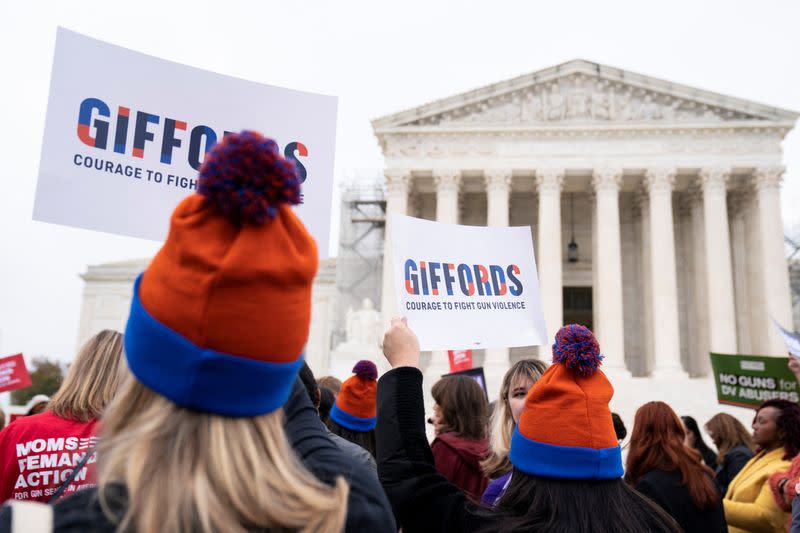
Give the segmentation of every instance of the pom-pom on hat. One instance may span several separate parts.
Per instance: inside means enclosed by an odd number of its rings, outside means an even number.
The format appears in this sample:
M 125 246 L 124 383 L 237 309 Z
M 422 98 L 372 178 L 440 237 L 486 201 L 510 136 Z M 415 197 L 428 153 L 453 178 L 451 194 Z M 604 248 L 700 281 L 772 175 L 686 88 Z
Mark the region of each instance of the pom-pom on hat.
M 623 475 L 621 452 L 614 430 L 611 414 L 608 404 L 613 395 L 613 387 L 599 367 L 603 358 L 597 340 L 589 329 L 580 325 L 573 324 L 562 327 L 558 332 L 553 347 L 553 364 L 529 391 L 518 425 L 512 437 L 509 459 L 516 468 L 530 475 L 552 478 L 593 480 L 598 479 L 617 479 Z
M 376 397 L 378 372 L 375 364 L 368 360 L 361 360 L 353 368 L 354 375 L 343 382 L 339 393 L 329 415 L 331 419 L 341 426 L 353 431 L 366 432 L 375 428 L 376 422 Z
M 208 152 L 199 173 L 198 192 L 187 197 L 174 210 L 167 239 L 145 272 L 136 279 L 125 339 L 125 351 L 131 371 L 140 382 L 182 407 L 226 416 L 249 417 L 271 412 L 285 404 L 303 358 L 302 352 L 308 336 L 311 306 L 311 290 L 318 263 L 316 243 L 290 207 L 300 201 L 300 182 L 293 163 L 284 159 L 273 141 L 251 131 L 228 135 Z

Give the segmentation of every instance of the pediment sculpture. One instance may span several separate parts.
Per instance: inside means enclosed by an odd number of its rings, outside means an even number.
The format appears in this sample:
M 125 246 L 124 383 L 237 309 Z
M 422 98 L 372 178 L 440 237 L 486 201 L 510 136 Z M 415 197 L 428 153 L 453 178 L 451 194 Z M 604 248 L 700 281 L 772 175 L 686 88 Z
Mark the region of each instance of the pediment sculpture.
M 632 122 L 718 122 L 738 120 L 759 120 L 760 117 L 671 95 L 647 90 L 617 82 L 577 75 L 563 78 L 551 82 L 535 84 L 525 89 L 490 97 L 484 100 L 411 122 L 408 126 L 441 125 L 499 124 L 518 125 L 574 122 L 579 123 L 594 122 L 609 123 Z

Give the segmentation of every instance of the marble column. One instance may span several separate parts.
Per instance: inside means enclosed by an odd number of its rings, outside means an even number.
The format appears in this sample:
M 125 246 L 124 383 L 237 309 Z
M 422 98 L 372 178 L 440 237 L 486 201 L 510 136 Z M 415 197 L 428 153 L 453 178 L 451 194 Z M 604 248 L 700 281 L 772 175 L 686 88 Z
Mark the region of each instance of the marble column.
M 639 321 L 641 327 L 639 332 L 641 344 L 641 352 L 636 370 L 636 376 L 643 376 L 651 373 L 654 365 L 653 330 L 653 304 L 651 252 L 650 217 L 650 208 L 648 195 L 646 189 L 637 193 L 636 201 L 640 217 L 640 228 L 641 251 L 640 260 L 641 298 L 639 302 L 641 313 Z
M 493 169 L 485 171 L 484 180 L 487 196 L 487 226 L 492 227 L 505 227 L 509 225 L 509 205 L 512 177 L 511 169 Z M 485 357 L 483 366 L 490 398 L 492 400 L 492 394 L 497 395 L 504 376 L 510 365 L 508 348 L 487 348 L 485 352 Z
M 485 171 L 484 179 L 487 195 L 487 225 L 490 227 L 505 227 L 509 225 L 509 205 L 512 177 L 512 173 L 510 169 L 492 169 Z
M 691 214 L 692 203 L 690 194 L 685 194 L 678 197 L 675 207 L 676 257 L 678 289 L 679 293 L 679 326 L 681 333 L 681 365 L 689 372 L 690 376 L 698 375 L 695 362 L 698 358 L 692 341 L 695 337 L 696 319 L 696 307 L 694 303 L 695 293 L 695 280 L 696 268 L 693 251 L 693 228 Z
M 548 342 L 539 348 L 539 357 L 549 361 L 551 354 L 551 342 L 559 328 L 563 325 L 563 280 L 562 267 L 563 255 L 561 233 L 561 193 L 564 183 L 564 170 L 550 168 L 536 170 L 536 183 L 538 191 L 538 225 L 537 230 L 538 254 L 536 258 L 545 324 Z
M 748 303 L 748 324 L 751 342 L 751 353 L 758 354 L 769 353 L 769 330 L 775 326 L 763 319 L 767 315 L 766 300 L 764 294 L 762 248 L 757 191 L 751 178 L 747 192 L 748 200 L 744 205 L 744 217 L 746 236 L 746 260 Z
M 619 190 L 622 178 L 622 170 L 618 168 L 603 168 L 593 171 L 592 186 L 595 193 L 596 254 L 593 258 L 593 266 L 596 272 L 596 287 L 594 293 L 597 299 L 594 317 L 595 332 L 605 357 L 604 368 L 611 370 L 625 370 L 624 345 L 624 326 L 622 278 L 621 236 L 619 208 Z
M 394 280 L 391 228 L 392 216 L 397 214 L 402 215 L 407 214 L 408 206 L 408 196 L 411 183 L 411 173 L 404 169 L 387 169 L 385 173 L 386 185 L 386 219 L 385 223 L 381 310 L 384 327 L 388 328 L 391 318 L 398 315 L 397 302 Z
M 461 181 L 461 172 L 453 169 L 438 169 L 433 172 L 434 183 L 436 190 L 436 221 L 442 223 L 457 224 L 459 216 L 459 196 Z M 430 363 L 425 370 L 425 390 L 429 390 L 435 382 L 439 380 L 441 375 L 449 373 L 449 362 L 446 350 L 431 351 Z
M 693 278 L 692 311 L 692 327 L 688 329 L 690 336 L 690 356 L 692 360 L 689 366 L 691 374 L 696 368 L 701 373 L 708 365 L 708 353 L 710 349 L 709 332 L 709 315 L 707 275 L 706 244 L 707 237 L 703 194 L 701 188 L 693 187 L 690 192 L 692 236 Z M 706 362 L 706 366 L 701 368 L 700 363 L 703 358 Z
M 771 323 L 771 317 L 785 327 L 791 329 L 792 323 L 792 311 L 788 268 L 784 250 L 784 237 L 780 201 L 780 188 L 784 171 L 784 167 L 762 167 L 755 170 L 753 180 L 757 204 L 757 212 L 756 217 L 758 225 L 757 233 L 761 246 L 760 266 L 761 290 L 758 294 L 763 297 L 766 314 L 761 318 L 765 323 L 764 327 L 768 333 L 764 341 L 765 355 L 786 355 L 787 349 L 780 335 Z
M 737 353 L 736 321 L 733 279 L 727 205 L 727 184 L 731 169 L 723 168 L 705 168 L 700 171 L 699 182 L 703 192 L 703 205 L 705 240 L 705 263 L 709 333 L 709 351 L 724 353 Z
M 680 357 L 680 331 L 678 317 L 678 303 L 672 194 L 676 173 L 672 168 L 655 168 L 646 170 L 644 183 L 649 196 L 650 273 L 652 296 L 652 330 L 655 365 L 655 373 L 659 375 L 676 375 L 681 373 Z
M 729 222 L 730 232 L 736 317 L 737 343 L 739 352 L 745 354 L 755 353 L 751 347 L 749 315 L 749 295 L 747 269 L 747 233 L 745 211 L 747 200 L 745 192 L 738 191 L 731 194 L 729 200 Z
M 458 203 L 461 180 L 460 170 L 435 170 L 433 174 L 436 191 L 436 221 L 445 223 L 454 224 L 458 224 Z

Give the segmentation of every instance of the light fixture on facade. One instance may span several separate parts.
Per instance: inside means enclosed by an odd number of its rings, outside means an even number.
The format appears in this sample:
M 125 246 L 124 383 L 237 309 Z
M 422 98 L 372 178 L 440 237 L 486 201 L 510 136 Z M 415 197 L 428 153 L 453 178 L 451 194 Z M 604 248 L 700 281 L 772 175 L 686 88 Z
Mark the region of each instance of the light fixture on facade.
M 570 207 L 571 229 L 571 240 L 568 245 L 567 254 L 568 262 L 573 263 L 577 263 L 579 258 L 578 251 L 578 246 L 575 241 L 574 234 L 574 201 L 573 194 L 575 193 L 570 193 Z

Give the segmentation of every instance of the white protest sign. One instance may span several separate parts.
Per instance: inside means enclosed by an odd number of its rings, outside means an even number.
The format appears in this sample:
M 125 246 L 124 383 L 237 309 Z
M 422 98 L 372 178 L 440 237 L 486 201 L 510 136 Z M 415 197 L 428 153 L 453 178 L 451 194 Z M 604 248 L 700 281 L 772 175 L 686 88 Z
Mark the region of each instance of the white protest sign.
M 399 313 L 407 318 L 410 326 L 418 336 L 422 350 L 476 349 L 539 345 L 547 342 L 531 236 L 530 227 L 511 227 L 495 228 L 444 224 L 403 216 L 393 216 L 392 226 L 395 281 Z
M 33 219 L 37 220 L 147 239 L 165 240 L 170 214 L 182 198 L 196 190 L 197 171 L 207 150 L 228 131 L 255 130 L 276 141 L 283 155 L 296 161 L 303 184 L 303 203 L 295 209 L 316 240 L 321 257 L 327 255 L 329 241 L 337 106 L 335 97 L 285 89 L 229 77 L 167 61 L 119 47 L 60 28 L 58 29 Z
M 791 332 L 785 329 L 773 318 L 772 320 L 775 326 L 781 334 L 786 344 L 788 353 L 793 357 L 800 359 L 800 335 Z

